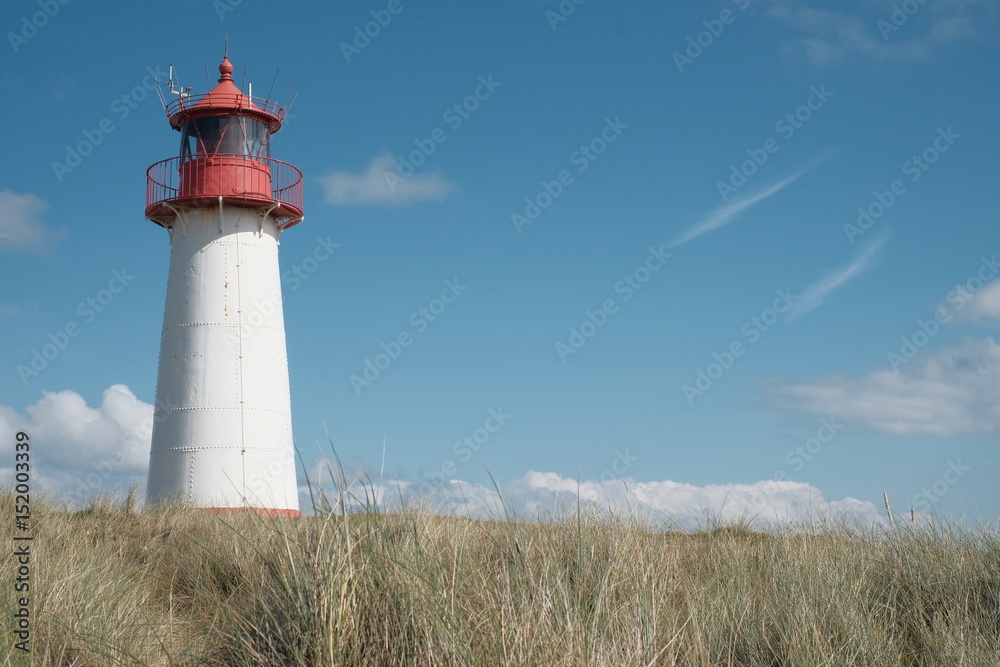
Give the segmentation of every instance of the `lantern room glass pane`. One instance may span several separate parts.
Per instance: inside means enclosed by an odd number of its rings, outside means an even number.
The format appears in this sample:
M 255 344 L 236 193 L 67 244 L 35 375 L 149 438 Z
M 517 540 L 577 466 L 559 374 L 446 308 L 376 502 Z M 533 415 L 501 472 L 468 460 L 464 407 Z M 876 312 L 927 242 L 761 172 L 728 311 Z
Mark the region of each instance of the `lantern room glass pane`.
M 240 116 L 215 116 L 192 119 L 182 126 L 181 156 L 216 153 L 248 155 L 270 157 L 269 131 L 265 124 L 256 120 Z
M 246 118 L 240 119 L 246 139 L 248 149 L 246 153 L 256 156 L 264 156 L 269 157 L 270 151 L 269 132 L 266 125 L 258 121 Z

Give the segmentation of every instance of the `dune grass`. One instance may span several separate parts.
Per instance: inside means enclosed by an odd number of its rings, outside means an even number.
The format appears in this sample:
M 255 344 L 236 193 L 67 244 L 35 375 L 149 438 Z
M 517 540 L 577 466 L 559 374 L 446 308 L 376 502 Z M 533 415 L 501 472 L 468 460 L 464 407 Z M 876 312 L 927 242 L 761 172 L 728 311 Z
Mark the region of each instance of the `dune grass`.
M 1000 542 L 994 532 L 899 527 L 865 532 L 845 527 L 763 534 L 743 525 L 706 527 L 702 532 L 663 532 L 637 521 L 585 515 L 564 523 L 471 520 L 412 511 L 397 514 L 365 513 L 284 519 L 245 514 L 217 516 L 183 507 L 135 512 L 129 503 L 97 502 L 86 512 L 68 513 L 37 499 L 34 504 L 32 665 L 754 665 L 1000 665 Z M 28 664 L 7 634 L 2 665 Z M 15 563 L 9 557 L 0 562 L 0 586 L 12 591 Z M 13 516 L 13 497 L 0 495 L 2 516 Z M 4 594 L 4 618 L 11 619 L 14 595 Z M 2 538 L 11 545 L 12 528 L 3 521 Z

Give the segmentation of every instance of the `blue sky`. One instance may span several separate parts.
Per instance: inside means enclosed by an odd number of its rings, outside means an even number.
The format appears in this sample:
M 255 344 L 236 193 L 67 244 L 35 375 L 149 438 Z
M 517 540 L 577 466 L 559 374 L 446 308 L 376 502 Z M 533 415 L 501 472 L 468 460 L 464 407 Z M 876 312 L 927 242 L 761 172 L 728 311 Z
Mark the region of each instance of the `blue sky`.
M 293 104 L 272 152 L 304 173 L 306 220 L 282 237 L 281 254 L 295 439 L 313 476 L 323 483 L 332 443 L 349 474 L 380 480 L 386 500 L 426 492 L 439 507 L 470 514 L 496 503 L 489 472 L 517 509 L 542 513 L 580 498 L 601 508 L 626 504 L 657 516 L 758 514 L 771 520 L 831 511 L 876 516 L 886 491 L 896 510 L 991 521 L 1000 509 L 993 481 L 1000 470 L 1000 293 L 996 206 L 998 5 L 995 0 L 809 2 L 792 0 L 681 3 L 524 0 L 510 3 L 362 2 L 277 6 L 257 0 L 111 5 L 16 0 L 0 9 L 6 160 L 0 170 L 0 372 L 0 431 L 31 430 L 39 483 L 69 497 L 144 481 L 169 250 L 166 231 L 143 219 L 146 167 L 177 154 L 179 135 L 171 130 L 153 89 L 172 63 L 182 84 L 202 93 L 214 85 L 227 34 L 237 82 L 262 95 Z

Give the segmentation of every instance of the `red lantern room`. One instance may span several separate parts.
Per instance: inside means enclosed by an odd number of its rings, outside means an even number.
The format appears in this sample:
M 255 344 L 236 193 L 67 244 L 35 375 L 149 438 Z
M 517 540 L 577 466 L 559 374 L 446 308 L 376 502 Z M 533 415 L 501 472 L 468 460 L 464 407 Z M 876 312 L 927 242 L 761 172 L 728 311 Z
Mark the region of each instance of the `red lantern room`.
M 227 56 L 219 66 L 220 76 L 217 87 L 202 96 L 184 93 L 165 107 L 171 126 L 182 134 L 180 155 L 154 164 L 148 169 L 146 218 L 169 229 L 177 216 L 176 207 L 202 208 L 219 206 L 223 203 L 243 208 L 268 209 L 282 230 L 303 220 L 301 172 L 293 166 L 270 157 L 272 135 L 280 129 L 285 111 L 272 101 L 245 95 L 232 80 L 233 67 Z

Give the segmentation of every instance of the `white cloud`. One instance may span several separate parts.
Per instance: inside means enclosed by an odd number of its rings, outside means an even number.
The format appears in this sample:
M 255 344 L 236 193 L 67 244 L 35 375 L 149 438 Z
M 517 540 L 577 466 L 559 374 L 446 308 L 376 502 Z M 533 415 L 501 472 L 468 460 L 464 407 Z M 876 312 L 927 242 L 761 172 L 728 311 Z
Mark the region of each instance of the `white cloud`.
M 915 16 L 907 16 L 907 21 L 897 30 L 892 29 L 893 4 L 882 3 L 863 18 L 838 12 L 808 8 L 795 8 L 786 3 L 778 3 L 769 10 L 772 15 L 807 35 L 794 43 L 815 64 L 828 64 L 851 54 L 859 54 L 873 59 L 908 61 L 928 57 L 939 46 L 970 37 L 975 33 L 976 20 L 969 12 L 977 6 L 992 6 L 993 1 L 980 2 L 974 1 L 926 3 Z
M 507 511 L 522 519 L 564 519 L 575 515 L 578 499 L 581 509 L 641 518 L 677 527 L 699 527 L 708 519 L 726 522 L 745 519 L 764 525 L 800 525 L 811 520 L 834 517 L 869 522 L 878 520 L 879 510 L 870 502 L 849 498 L 829 502 L 815 486 L 789 481 L 762 481 L 750 484 L 723 484 L 700 486 L 669 481 L 637 482 L 629 478 L 603 481 L 577 480 L 550 473 L 531 471 L 508 484 L 501 497 L 494 488 L 459 480 L 430 484 L 380 479 L 378 473 L 357 462 L 342 471 L 334 460 L 317 458 L 308 472 L 315 498 L 322 492 L 331 506 L 340 508 L 335 482 L 346 477 L 345 505 L 357 509 L 371 502 L 391 511 L 404 506 L 420 506 L 445 514 L 472 517 L 504 517 Z M 76 508 L 102 491 L 122 492 L 135 482 L 144 490 L 153 417 L 153 406 L 138 400 L 124 384 L 107 388 L 98 407 L 88 406 L 82 396 L 72 391 L 49 392 L 22 413 L 0 405 L 0 437 L 11 443 L 17 431 L 26 430 L 31 436 L 32 478 L 34 487 Z M 303 508 L 311 506 L 308 485 L 300 484 L 300 497 Z M 14 472 L 8 463 L 0 472 L 7 479 L 12 479 Z
M 603 481 L 578 480 L 551 473 L 531 471 L 509 484 L 501 497 L 495 489 L 459 480 L 452 480 L 431 486 L 405 481 L 380 483 L 376 480 L 356 481 L 351 485 L 344 504 L 350 507 L 363 507 L 365 496 L 376 498 L 380 506 L 391 511 L 403 506 L 421 506 L 440 513 L 472 517 L 504 517 L 508 513 L 521 519 L 560 520 L 574 517 L 578 505 L 584 510 L 645 519 L 655 523 L 684 527 L 704 526 L 706 520 L 732 522 L 745 519 L 760 525 L 801 525 L 811 520 L 834 518 L 856 520 L 867 524 L 880 520 L 878 508 L 869 502 L 851 498 L 828 502 L 818 489 L 807 484 L 788 481 L 762 481 L 751 484 L 725 484 L 698 486 L 670 481 L 638 482 L 628 478 Z M 325 491 L 332 507 L 339 509 L 335 491 Z
M 846 421 L 888 434 L 948 436 L 997 432 L 1000 428 L 1000 346 L 990 337 L 934 352 L 916 348 L 893 350 L 899 370 L 877 370 L 856 379 L 834 374 L 811 382 L 796 383 L 780 380 L 773 383 L 770 389 L 785 407 L 821 415 L 831 415 Z
M 8 189 L 0 190 L 0 250 L 24 250 L 34 252 L 44 252 L 50 250 L 54 242 L 65 236 L 65 230 L 52 230 L 41 221 L 40 216 L 48 209 L 48 205 L 40 198 L 32 194 L 18 194 Z
M 437 172 L 424 174 L 416 173 L 404 178 L 399 175 L 397 161 L 388 153 L 384 153 L 371 161 L 366 171 L 359 174 L 346 171 L 337 171 L 321 179 L 326 202 L 339 205 L 360 204 L 403 205 L 425 200 L 436 200 L 443 199 L 454 190 L 457 186 Z
M 829 272 L 817 282 L 809 286 L 804 293 L 794 304 L 790 309 L 787 318 L 792 320 L 820 306 L 828 296 L 851 280 L 859 276 L 870 268 L 876 259 L 878 252 L 889 236 L 884 233 L 874 241 L 862 248 L 848 265 Z
M 968 284 L 957 286 L 948 294 L 953 298 L 939 305 L 940 308 L 959 321 L 973 321 L 978 322 L 987 321 L 1000 322 L 1000 280 L 994 280 L 976 291 L 970 291 Z
M 138 400 L 125 385 L 113 385 L 104 392 L 101 405 L 89 407 L 84 398 L 74 391 L 43 392 L 43 397 L 22 414 L 8 406 L 0 406 L 0 438 L 12 443 L 18 430 L 28 432 L 31 442 L 32 478 L 34 487 L 76 504 L 111 488 L 127 488 L 132 481 L 144 486 L 150 448 L 154 406 Z M 0 469 L 5 479 L 13 479 L 12 457 L 1 463 L 6 467 Z

